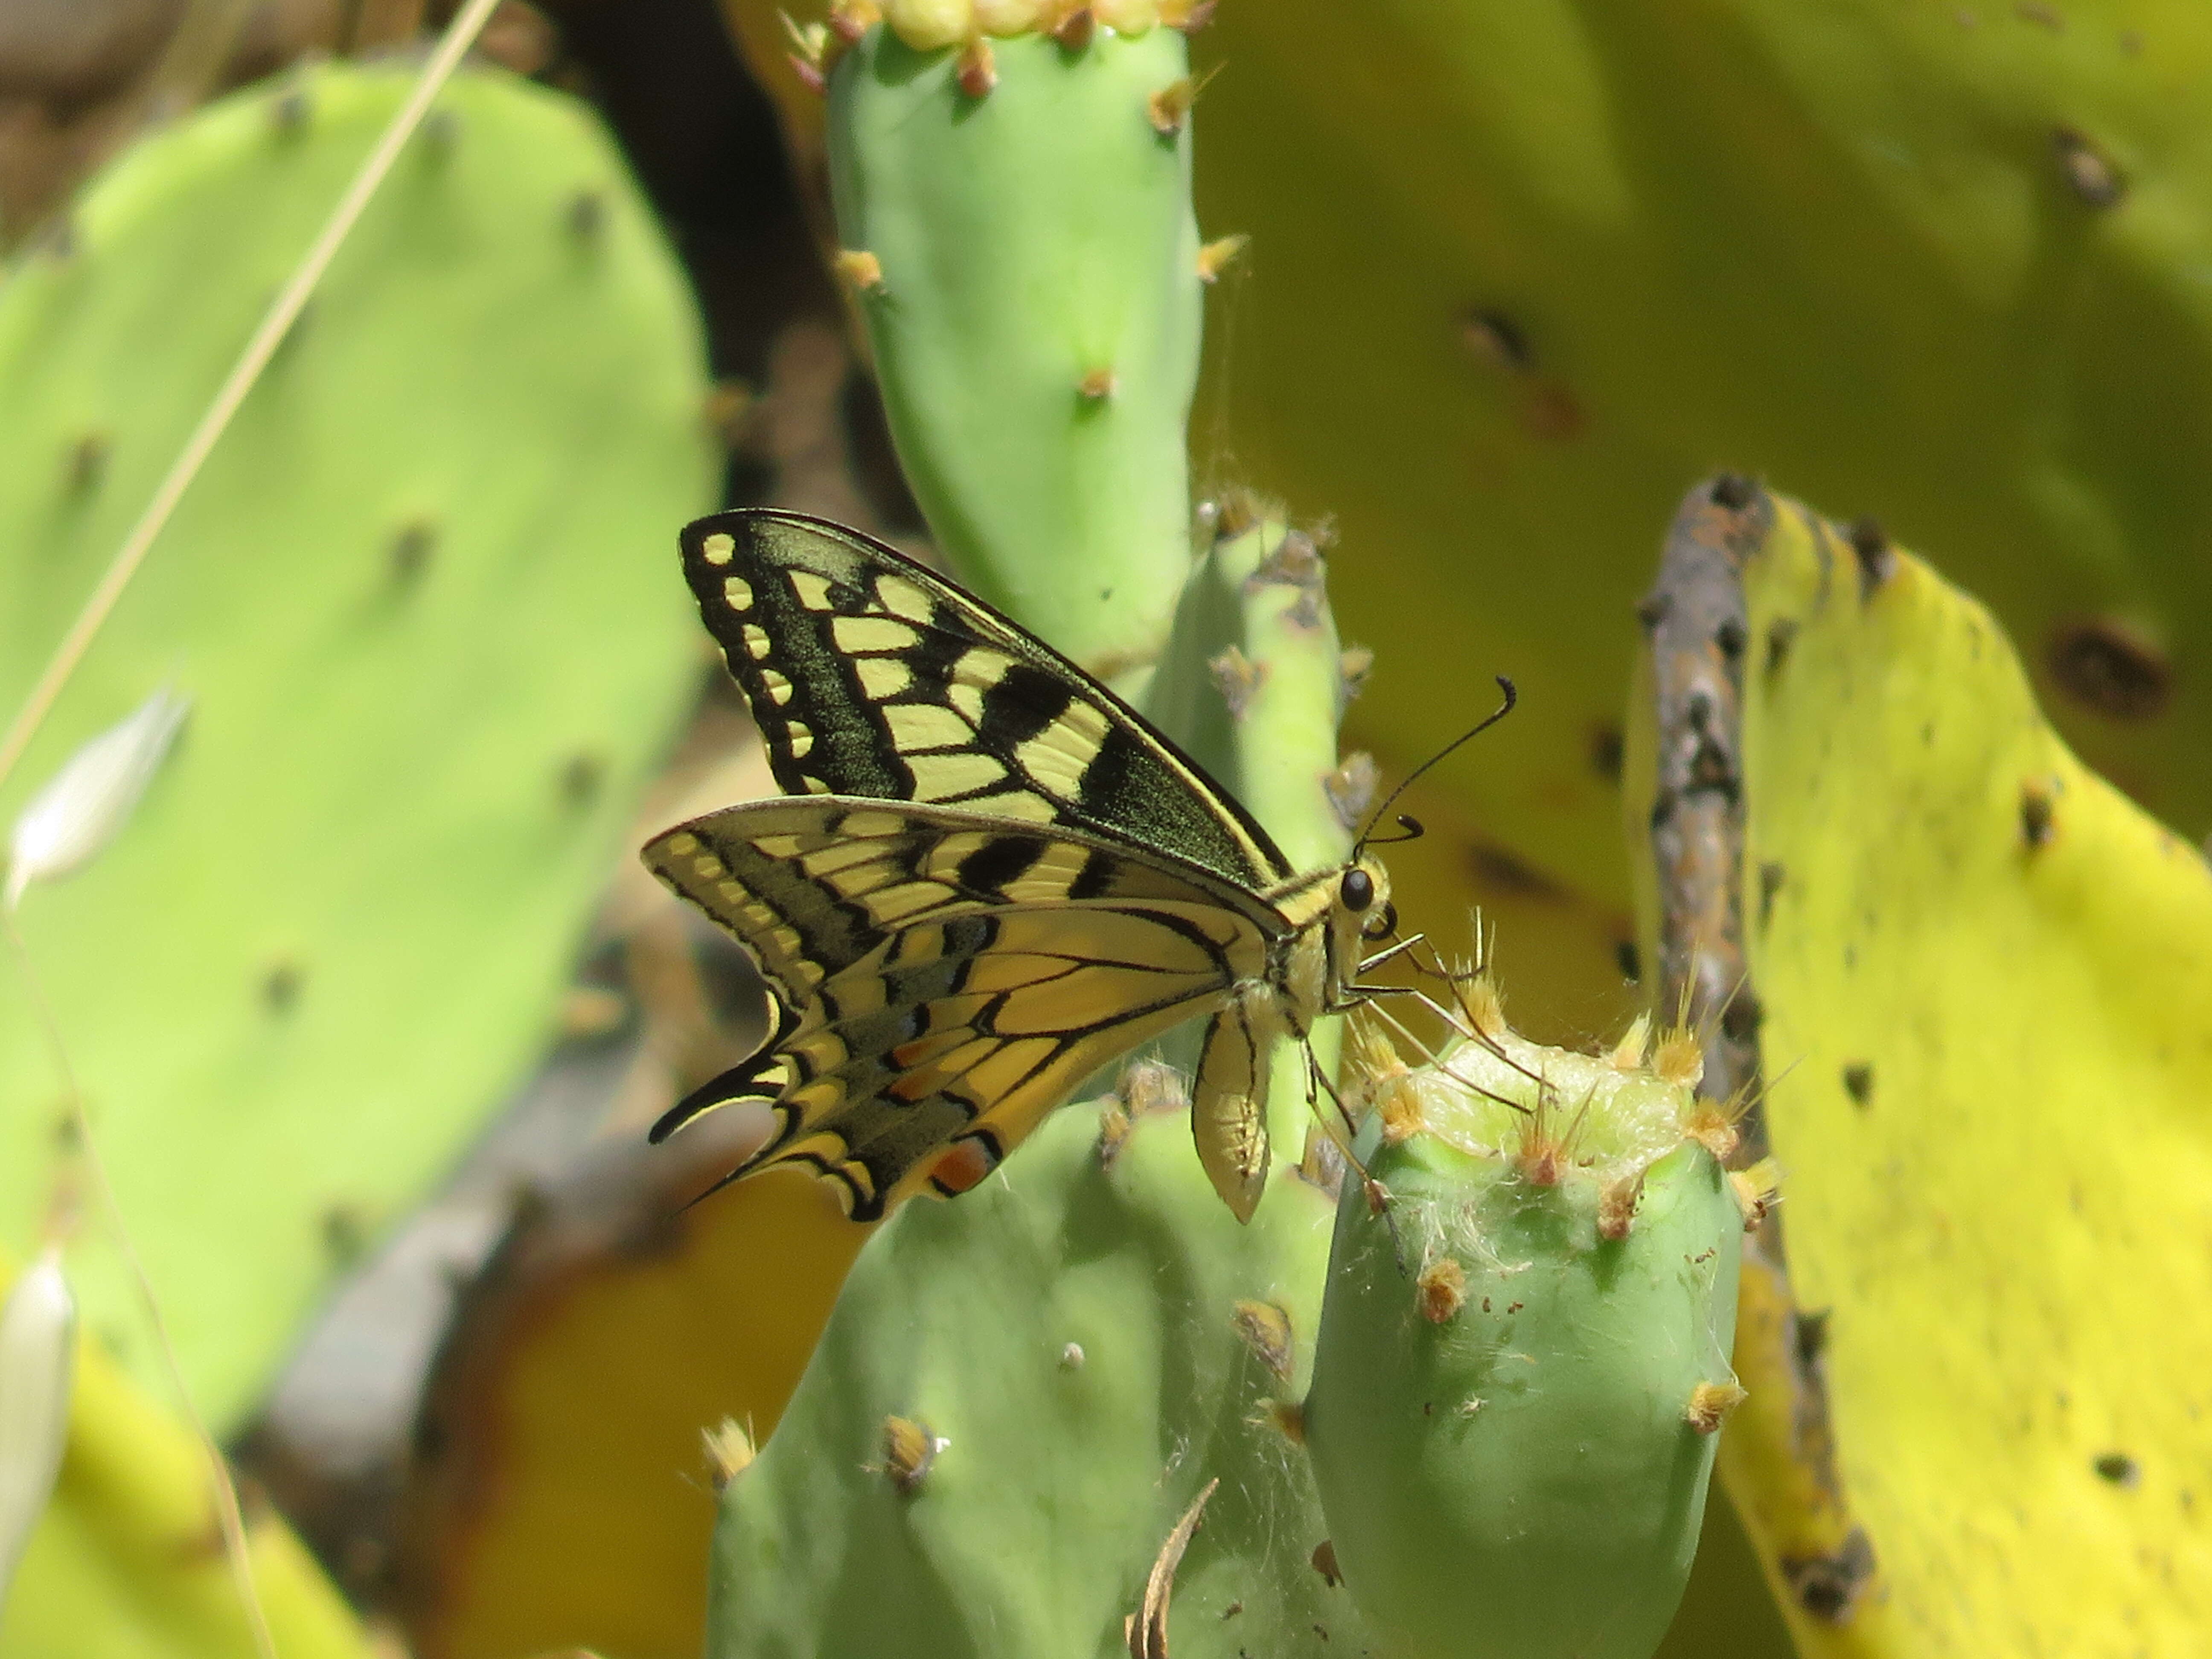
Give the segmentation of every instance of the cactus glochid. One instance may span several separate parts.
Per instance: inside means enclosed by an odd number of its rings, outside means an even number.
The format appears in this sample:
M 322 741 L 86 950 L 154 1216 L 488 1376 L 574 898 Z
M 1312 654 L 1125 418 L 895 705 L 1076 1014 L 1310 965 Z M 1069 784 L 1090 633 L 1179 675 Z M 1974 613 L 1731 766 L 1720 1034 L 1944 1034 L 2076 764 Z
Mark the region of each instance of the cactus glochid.
M 1645 1659 L 1665 1631 L 1690 1571 L 1720 1422 L 1742 1395 L 1729 1366 L 1741 1234 L 1761 1202 L 1759 1178 L 1722 1170 L 1735 1135 L 1720 1109 L 1692 1095 L 1703 1059 L 1686 1036 L 1664 1036 L 1647 1065 L 1648 1023 L 1641 1020 L 1608 1057 L 1539 1048 L 1508 1030 L 1486 978 L 1460 986 L 1461 1012 L 1474 1034 L 1432 1066 L 1409 1071 L 1374 1028 L 1361 1026 L 1351 1048 L 1370 1111 L 1355 1147 L 1368 1172 L 1345 1181 L 1304 1425 L 1336 1562 L 1360 1609 L 1406 1659 Z

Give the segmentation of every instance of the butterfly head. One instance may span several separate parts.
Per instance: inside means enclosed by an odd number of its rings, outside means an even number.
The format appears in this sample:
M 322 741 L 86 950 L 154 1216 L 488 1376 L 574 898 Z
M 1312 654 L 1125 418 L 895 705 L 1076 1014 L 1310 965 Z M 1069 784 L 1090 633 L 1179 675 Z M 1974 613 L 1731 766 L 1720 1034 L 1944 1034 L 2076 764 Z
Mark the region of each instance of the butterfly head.
M 1337 879 L 1329 921 L 1335 945 L 1334 959 L 1340 963 L 1356 964 L 1366 952 L 1367 947 L 1395 933 L 1397 920 L 1388 872 L 1376 857 L 1364 854 L 1345 866 Z

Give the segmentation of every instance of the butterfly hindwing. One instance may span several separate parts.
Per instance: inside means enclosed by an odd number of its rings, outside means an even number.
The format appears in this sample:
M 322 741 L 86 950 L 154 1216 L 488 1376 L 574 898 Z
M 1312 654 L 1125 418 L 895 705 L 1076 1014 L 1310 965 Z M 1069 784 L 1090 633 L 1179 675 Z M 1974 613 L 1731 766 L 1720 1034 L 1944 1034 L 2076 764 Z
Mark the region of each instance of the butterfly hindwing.
M 1264 888 L 1292 873 L 1266 831 L 1145 720 L 1079 668 L 1006 619 L 896 550 L 842 527 L 794 514 L 751 508 L 697 520 L 682 536 L 686 577 L 765 738 L 777 783 L 790 795 L 829 794 L 921 802 L 1073 830 L 1157 848 L 1249 890 Z
M 1206 870 L 1100 836 L 944 808 L 841 798 L 799 798 L 738 805 L 664 833 L 644 850 L 656 874 L 738 935 L 778 994 L 780 1030 L 766 1050 L 678 1107 L 660 1133 L 714 1105 L 749 1098 L 774 1107 L 777 1131 L 738 1175 L 775 1162 L 803 1161 L 839 1182 L 860 1219 L 927 1182 L 957 1191 L 977 1180 L 1080 1079 L 1128 1048 L 1219 1004 L 1231 988 L 1261 974 L 1282 921 L 1267 905 Z

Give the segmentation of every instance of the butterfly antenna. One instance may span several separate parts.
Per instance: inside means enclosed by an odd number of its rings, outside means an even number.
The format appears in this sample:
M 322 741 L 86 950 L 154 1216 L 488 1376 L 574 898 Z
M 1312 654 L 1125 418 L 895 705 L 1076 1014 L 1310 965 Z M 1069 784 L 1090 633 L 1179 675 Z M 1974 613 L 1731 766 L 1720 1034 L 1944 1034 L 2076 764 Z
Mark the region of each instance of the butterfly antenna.
M 1504 676 L 1496 677 L 1504 699 L 1498 708 L 1427 759 L 1402 778 L 1371 817 L 1367 826 L 1355 843 L 1352 855 L 1356 860 L 1361 851 L 1375 839 L 1376 829 L 1408 787 L 1462 746 L 1508 715 L 1517 703 L 1517 692 L 1512 681 Z M 1404 820 L 1407 834 L 1393 839 L 1411 839 L 1421 832 L 1417 821 Z

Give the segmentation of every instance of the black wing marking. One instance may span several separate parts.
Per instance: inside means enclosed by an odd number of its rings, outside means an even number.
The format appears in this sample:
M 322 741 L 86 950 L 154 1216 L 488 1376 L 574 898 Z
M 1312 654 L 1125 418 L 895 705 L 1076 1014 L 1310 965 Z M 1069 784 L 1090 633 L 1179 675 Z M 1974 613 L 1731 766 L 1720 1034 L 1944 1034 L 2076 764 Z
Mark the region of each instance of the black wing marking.
M 1238 802 L 1133 708 L 1037 638 L 894 550 L 834 524 L 790 513 L 750 508 L 697 520 L 681 536 L 686 577 L 766 739 L 777 783 L 789 794 L 823 793 L 957 805 L 983 814 L 1066 827 L 1159 848 L 1251 890 L 1272 886 L 1293 873 L 1271 837 Z

